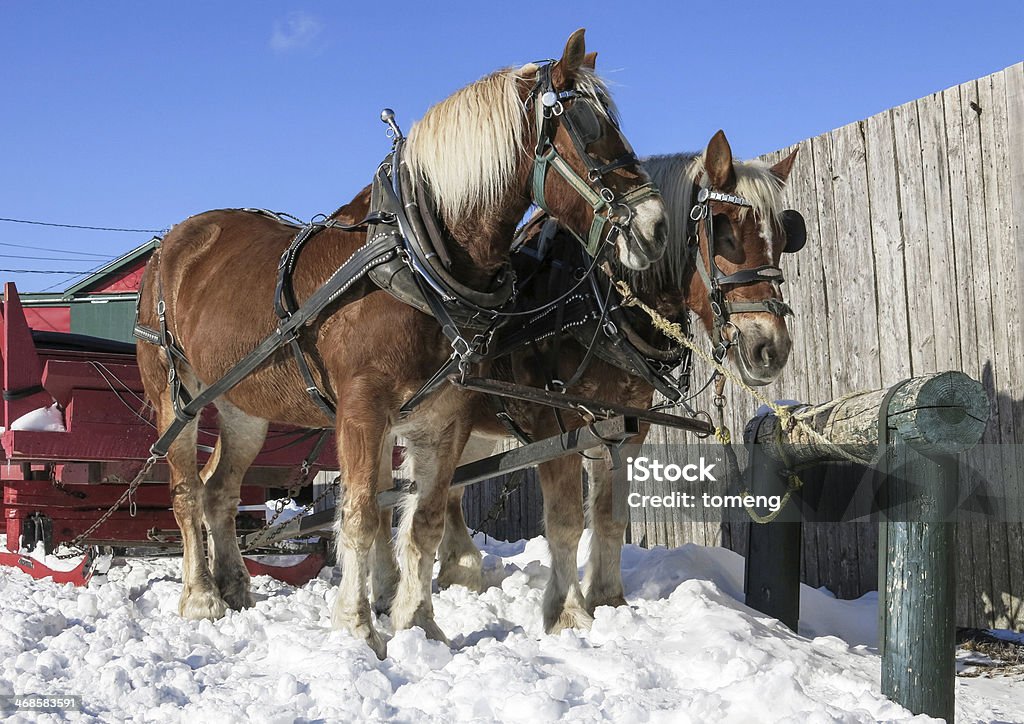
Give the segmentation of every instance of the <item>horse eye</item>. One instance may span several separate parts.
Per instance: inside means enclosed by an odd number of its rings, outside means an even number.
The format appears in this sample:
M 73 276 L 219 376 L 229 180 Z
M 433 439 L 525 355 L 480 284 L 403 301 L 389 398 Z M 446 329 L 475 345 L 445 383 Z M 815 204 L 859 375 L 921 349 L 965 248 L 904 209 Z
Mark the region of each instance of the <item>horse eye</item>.
M 713 224 L 715 239 L 716 243 L 725 243 L 735 246 L 735 236 L 733 231 L 731 222 L 727 216 L 723 214 L 716 214 L 713 218 Z

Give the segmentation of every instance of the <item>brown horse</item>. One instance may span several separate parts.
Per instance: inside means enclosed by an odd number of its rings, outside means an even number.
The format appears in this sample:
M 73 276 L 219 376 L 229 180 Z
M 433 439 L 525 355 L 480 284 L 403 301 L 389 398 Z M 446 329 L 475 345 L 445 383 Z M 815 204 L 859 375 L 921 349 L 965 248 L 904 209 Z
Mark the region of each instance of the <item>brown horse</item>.
M 662 192 L 669 218 L 669 248 L 662 261 L 640 273 L 617 266 L 613 274 L 628 280 L 638 297 L 673 322 L 685 323 L 691 311 L 696 313 L 713 339 L 717 328 L 729 354 L 748 384 L 763 385 L 772 381 L 785 365 L 791 346 L 779 284 L 771 280 L 783 251 L 796 251 L 802 244 L 802 219 L 790 228 L 793 212 L 782 212 L 779 195 L 792 167 L 796 152 L 771 168 L 757 162 L 735 162 L 724 134 L 719 130 L 702 156 L 682 155 L 656 157 L 645 161 L 645 167 Z M 570 626 L 589 626 L 596 606 L 624 604 L 619 557 L 626 523 L 613 519 L 611 475 L 603 447 L 589 452 L 601 459 L 590 465 L 588 513 L 594 535 L 582 589 L 578 581 L 576 555 L 584 524 L 580 456 L 570 455 L 538 466 L 544 502 L 545 533 L 551 553 L 551 571 L 543 606 L 544 623 L 549 633 Z M 440 586 L 460 584 L 476 589 L 481 586 L 481 557 L 468 534 L 462 512 L 462 488 L 450 492 L 444 538 L 440 547 Z M 652 404 L 654 388 L 648 382 L 600 359 L 594 359 L 568 394 L 645 408 Z M 492 376 L 542 388 L 550 381 L 539 370 L 533 355 L 544 356 L 552 341 L 543 341 L 536 352 L 522 348 L 494 365 Z M 559 427 L 551 408 L 510 400 L 506 408 L 521 429 L 535 440 L 559 433 Z M 508 431 L 496 420 L 491 405 L 481 399 L 476 406 L 475 430 L 465 455 L 479 457 L 489 454 L 495 438 L 508 437 Z M 568 381 L 584 360 L 586 348 L 572 339 L 563 338 L 551 376 Z M 705 211 L 712 219 L 713 255 L 709 255 L 708 225 L 695 222 L 691 216 L 701 187 L 722 193 L 709 199 Z M 640 312 L 631 314 L 633 326 L 650 345 L 665 348 L 667 341 Z M 708 287 L 715 270 L 723 296 L 717 303 L 730 311 L 725 322 L 713 312 L 714 289 Z M 565 417 L 566 427 L 579 428 L 584 421 Z
M 336 544 L 343 573 L 332 622 L 365 641 L 382 658 L 386 648 L 372 621 L 368 592 L 371 555 L 395 562 L 389 545 L 372 549 L 381 518 L 376 501 L 379 479 L 389 488 L 392 441 L 396 433 L 406 437 L 419 492 L 405 508 L 398 549 L 399 575 L 373 580 L 375 597 L 393 599 L 391 620 L 395 629 L 420 625 L 433 639 L 445 638 L 434 622 L 430 594 L 432 565 L 441 536 L 448 484 L 470 431 L 472 397 L 446 385 L 401 419 L 399 409 L 449 357 L 453 347 L 435 319 L 402 303 L 363 277 L 301 331 L 300 342 L 318 386 L 337 408 L 336 422 L 311 400 L 294 356 L 282 349 L 216 401 L 221 431 L 214 455 L 201 474 L 197 470 L 195 421 L 187 425 L 168 450 L 174 513 L 183 537 L 183 585 L 178 611 L 186 618 L 213 618 L 252 605 L 249 579 L 236 541 L 235 521 L 241 478 L 263 445 L 269 421 L 316 429 L 334 425 L 345 488 Z M 664 252 L 664 209 L 658 194 L 635 195 L 650 182 L 619 131 L 605 86 L 594 74 L 581 30 L 571 35 L 558 62 L 499 71 L 465 88 L 428 111 L 404 142 L 407 165 L 432 200 L 451 255 L 451 276 L 468 287 L 485 291 L 507 259 L 515 227 L 538 192 L 533 168 L 543 140 L 583 182 L 583 189 L 554 173 L 542 178 L 543 203 L 583 239 L 594 225 L 594 197 L 609 196 L 623 203 L 629 222 L 607 224 L 598 242 L 613 244 L 623 265 L 644 268 Z M 275 330 L 275 281 L 279 259 L 297 230 L 262 213 L 220 209 L 192 217 L 173 228 L 146 269 L 140 303 L 140 325 L 158 330 L 162 311 L 167 333 L 183 354 L 174 366 L 159 345 L 139 344 L 138 355 L 143 381 L 162 433 L 176 420 L 169 376 L 172 367 L 191 392 L 208 387 Z M 295 268 L 292 287 L 299 304 L 308 298 L 366 241 L 365 234 L 328 227 L 310 240 Z M 584 150 L 566 127 L 575 108 L 590 125 Z M 334 216 L 360 219 L 370 211 L 367 190 Z M 202 525 L 209 535 L 209 561 L 203 552 Z M 595 165 L 613 164 L 594 176 Z

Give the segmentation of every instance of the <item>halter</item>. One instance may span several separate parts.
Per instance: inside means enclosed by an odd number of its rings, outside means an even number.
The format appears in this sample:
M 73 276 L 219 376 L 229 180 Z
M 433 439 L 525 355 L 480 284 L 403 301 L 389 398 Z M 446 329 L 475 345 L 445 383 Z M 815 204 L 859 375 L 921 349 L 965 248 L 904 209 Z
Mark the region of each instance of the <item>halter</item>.
M 574 89 L 556 91 L 551 80 L 552 62 L 540 67 L 537 81 L 527 102 L 533 101 L 537 128 L 537 140 L 534 159 L 532 193 L 534 203 L 552 217 L 556 217 L 546 203 L 544 188 L 549 168 L 554 169 L 593 208 L 593 221 L 586 241 L 572 230 L 567 230 L 582 243 L 591 257 L 596 258 L 607 225 L 627 238 L 633 236 L 630 227 L 634 205 L 649 197 L 660 196 L 660 192 L 649 182 L 635 188 L 620 197 L 603 183 L 603 177 L 613 170 L 631 165 L 639 165 L 639 161 L 626 142 L 627 152 L 609 163 L 601 164 L 586 150 L 589 145 L 601 138 L 601 126 L 592 99 Z M 581 177 L 557 150 L 554 144 L 553 118 L 560 119 L 587 170 L 587 178 Z M 563 102 L 573 100 L 567 108 Z
M 690 213 L 691 220 L 698 223 L 703 220 L 708 248 L 707 269 L 700 259 L 698 229 L 694 229 L 693 242 L 695 266 L 708 291 L 713 318 L 712 340 L 714 357 L 720 362 L 724 359 L 730 346 L 735 343 L 735 339 L 727 341 L 723 334 L 724 328 L 730 324 L 730 316 L 737 313 L 756 312 L 765 312 L 781 317 L 794 315 L 792 309 L 782 300 L 769 297 L 761 300 L 738 302 L 728 300 L 722 287 L 726 285 L 737 286 L 765 282 L 781 285 L 784 281 L 782 269 L 772 263 L 727 274 L 720 269 L 715 260 L 713 224 L 710 202 L 715 201 L 753 209 L 753 203 L 742 197 L 702 187 L 698 193 L 697 200 Z

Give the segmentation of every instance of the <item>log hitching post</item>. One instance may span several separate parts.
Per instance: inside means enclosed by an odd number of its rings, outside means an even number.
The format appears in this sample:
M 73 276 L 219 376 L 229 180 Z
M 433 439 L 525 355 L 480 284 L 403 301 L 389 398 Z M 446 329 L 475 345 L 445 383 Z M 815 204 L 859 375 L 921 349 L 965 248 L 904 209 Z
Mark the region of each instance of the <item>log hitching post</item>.
M 894 388 L 857 393 L 817 406 L 800 406 L 801 416 L 810 428 L 832 443 L 826 446 L 795 424 L 784 425 L 772 414 L 759 421 L 750 436 L 763 456 L 792 465 L 840 460 L 834 446 L 862 460 L 875 460 L 880 470 L 880 498 L 879 585 L 880 605 L 879 628 L 883 692 L 914 713 L 952 719 L 954 711 L 955 639 L 955 554 L 958 456 L 980 442 L 989 416 L 989 403 L 982 385 L 961 372 L 943 372 L 909 379 Z M 753 607 L 760 587 L 779 588 L 768 597 L 773 609 L 764 611 L 781 619 L 778 603 L 794 594 L 793 570 L 781 574 L 782 562 L 765 562 L 773 549 L 762 550 L 760 559 L 748 563 L 748 576 L 779 575 L 767 583 L 747 580 L 748 601 Z M 752 529 L 798 525 L 777 522 Z M 784 565 L 800 570 L 798 560 Z

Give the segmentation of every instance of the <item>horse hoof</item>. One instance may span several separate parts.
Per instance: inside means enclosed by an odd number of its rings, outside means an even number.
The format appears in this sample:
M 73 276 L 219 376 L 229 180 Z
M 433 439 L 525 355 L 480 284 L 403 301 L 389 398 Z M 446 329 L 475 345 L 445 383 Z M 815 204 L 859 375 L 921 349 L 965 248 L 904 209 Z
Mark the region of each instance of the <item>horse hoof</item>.
M 458 560 L 447 565 L 442 564 L 437 578 L 439 589 L 443 590 L 455 585 L 461 585 L 475 593 L 482 593 L 484 588 L 481 561 L 478 557 L 467 555 Z
M 386 657 L 386 645 L 379 633 L 370 621 L 360 616 L 354 620 L 349 616 L 339 615 L 336 610 L 332 616 L 332 624 L 334 629 L 346 631 L 356 638 L 366 643 L 378 658 L 383 661 Z
M 392 596 L 381 596 L 373 599 L 371 606 L 373 611 L 377 616 L 386 615 L 390 615 L 392 604 Z
M 592 627 L 594 620 L 592 616 L 582 608 L 565 608 L 557 616 L 545 617 L 545 629 L 548 634 L 556 634 L 565 629 L 588 630 Z
M 422 626 L 427 638 L 431 640 L 440 642 L 451 648 L 452 646 L 451 641 L 447 638 L 443 632 L 433 620 L 431 620 L 426 622 L 426 626 Z
M 228 605 L 214 589 L 205 591 L 196 591 L 184 592 L 179 602 L 179 613 L 184 619 L 195 620 L 207 619 L 214 620 L 222 618 L 228 609 Z
M 603 606 L 609 606 L 615 608 L 629 605 L 622 595 L 606 595 L 604 596 L 596 597 L 592 599 L 588 598 L 587 603 L 587 611 L 592 615 L 597 608 Z
M 240 588 L 233 590 L 225 591 L 222 595 L 223 600 L 231 610 L 239 611 L 245 609 L 252 608 L 254 604 L 253 596 L 247 583 L 244 588 Z
M 419 609 L 411 615 L 403 615 L 398 612 L 393 612 L 391 618 L 395 631 L 418 627 L 422 629 L 428 639 L 441 642 L 450 647 L 451 643 L 436 623 L 431 613 Z

